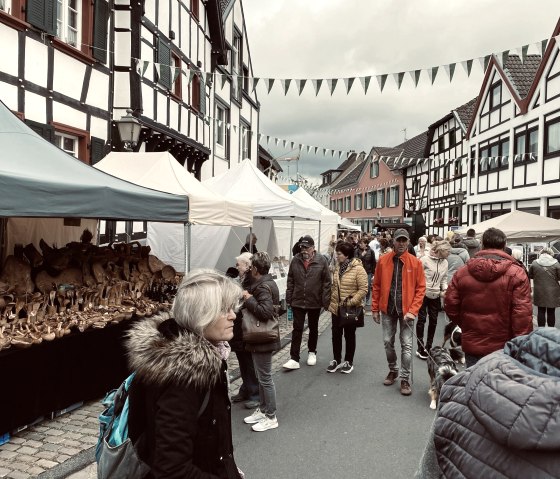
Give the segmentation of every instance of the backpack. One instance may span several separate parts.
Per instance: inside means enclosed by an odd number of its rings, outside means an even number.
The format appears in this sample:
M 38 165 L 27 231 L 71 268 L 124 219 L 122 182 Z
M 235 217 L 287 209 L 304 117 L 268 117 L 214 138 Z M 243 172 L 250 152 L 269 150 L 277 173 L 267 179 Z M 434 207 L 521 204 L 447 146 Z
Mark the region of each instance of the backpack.
M 128 435 L 129 392 L 135 373 L 131 373 L 118 388 L 109 392 L 101 402 L 105 408 L 99 416 L 100 426 L 100 431 L 96 448 L 95 458 L 98 465 L 98 479 L 110 478 L 115 479 L 132 477 L 137 478 L 143 478 L 149 473 L 149 466 L 138 457 L 134 446 Z M 207 391 L 197 415 L 197 419 L 201 416 L 208 404 L 211 391 Z M 142 435 L 138 440 L 142 440 Z

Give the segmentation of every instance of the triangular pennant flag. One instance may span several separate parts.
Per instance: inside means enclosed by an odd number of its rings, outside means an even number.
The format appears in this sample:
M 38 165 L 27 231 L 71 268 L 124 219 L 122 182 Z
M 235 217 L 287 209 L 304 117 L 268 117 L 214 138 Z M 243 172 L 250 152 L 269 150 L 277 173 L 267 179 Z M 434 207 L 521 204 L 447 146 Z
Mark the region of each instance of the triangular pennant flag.
M 465 70 L 466 73 L 469 78 L 472 70 L 472 68 L 473 60 L 472 59 L 470 60 L 466 60 L 461 62 L 461 64 Z
M 397 87 L 399 91 L 405 74 L 404 72 L 401 72 L 397 73 L 393 73 L 393 77 L 397 86 Z
M 176 81 L 179 76 L 181 72 L 181 68 L 179 67 L 174 67 L 173 69 L 174 71 L 172 83 L 174 83 Z
M 259 144 L 262 138 L 263 134 L 259 133 L 258 133 L 257 137 L 258 139 Z
M 244 129 L 242 131 L 242 137 L 244 140 L 247 136 L 248 130 Z
M 548 40 L 546 39 L 539 42 L 538 46 L 541 57 L 543 56 L 545 51 L 548 44 Z
M 231 124 L 227 123 L 226 125 L 228 132 L 231 128 Z
M 305 79 L 297 79 L 299 80 L 294 80 L 296 81 L 296 85 L 299 93 L 300 96 L 306 84 L 307 80 Z
M 428 158 L 425 158 L 423 164 L 424 167 L 427 163 L 428 161 Z
M 444 66 L 446 67 L 444 67 L 451 83 L 452 80 L 454 75 L 456 64 L 457 63 L 453 63 L 449 64 Z
M 338 81 L 339 80 L 335 78 L 333 79 L 327 79 L 327 83 L 328 85 L 332 96 L 336 87 Z
M 343 152 L 341 151 L 339 151 L 338 154 L 338 158 L 340 161 Z
M 419 80 L 421 72 L 421 70 L 412 70 L 414 71 L 409 71 L 409 73 L 411 77 L 415 87 L 417 87 Z
M 255 77 L 253 78 L 252 79 L 252 91 L 256 91 L 255 90 L 257 87 L 258 83 L 260 79 Z
M 312 82 L 317 96 L 322 85 L 323 80 L 321 79 L 313 79 Z
M 509 56 L 509 50 L 504 50 L 500 55 L 499 59 L 501 63 L 501 66 L 504 67 L 507 60 L 508 60 Z
M 433 85 L 439 69 L 439 66 L 435 66 L 435 67 L 428 68 L 427 72 L 432 85 Z
M 284 93 L 286 95 L 289 89 L 289 87 L 291 83 L 291 79 L 282 79 L 281 82 Z
M 266 141 L 267 145 L 268 146 L 270 142 L 270 136 L 267 135 L 266 137 Z
M 233 126 L 233 130 L 236 135 L 237 132 L 237 126 L 235 125 L 231 125 Z
M 364 94 L 367 94 L 367 90 L 368 90 L 371 79 L 371 76 L 367 76 L 363 77 L 360 77 L 360 81 L 364 90 Z
M 213 73 L 211 72 L 206 72 L 205 75 L 205 82 L 206 84 L 210 84 L 213 83 Z
M 294 141 L 290 142 L 290 149 L 293 150 L 294 148 L 294 142 L 292 142 Z
M 485 72 L 489 63 L 491 56 L 492 55 L 485 55 L 487 56 L 479 57 L 479 61 L 483 72 Z
M 190 71 L 189 69 L 189 75 L 188 84 L 190 84 L 191 83 L 193 78 L 196 73 L 196 71 L 195 71 L 191 69 Z
M 287 140 L 283 139 L 285 140 L 282 140 L 282 145 L 284 149 L 286 146 Z
M 525 45 L 521 47 L 521 59 L 522 63 L 524 63 L 527 57 L 528 52 L 529 48 L 529 45 Z
M 136 72 L 139 74 L 141 74 L 141 70 L 140 61 L 139 59 L 134 59 L 134 61 L 136 65 Z
M 334 158 L 335 151 L 333 150 L 331 150 L 331 156 Z
M 154 64 L 158 78 L 160 77 L 161 65 L 160 63 L 154 63 Z
M 307 145 L 306 149 L 307 147 L 307 154 L 309 154 L 312 147 L 309 145 Z
M 318 148 L 316 145 L 314 148 L 314 153 L 316 156 L 318 149 Z
M 275 142 L 275 145 L 278 146 L 279 139 L 278 138 L 274 138 Z
M 267 93 L 271 93 L 270 92 L 274 84 L 275 80 L 274 78 L 270 78 L 268 79 L 264 79 L 267 89 Z
M 324 149 L 323 147 L 322 151 L 322 155 L 325 156 L 327 151 L 328 151 L 328 149 Z
M 388 75 L 386 74 L 381 74 L 383 75 L 378 75 L 376 76 L 380 89 L 381 93 L 383 91 L 387 78 Z
M 350 91 L 355 80 L 355 77 L 351 77 L 349 78 L 344 78 L 347 94 L 349 94 Z
M 225 74 L 221 74 L 221 88 L 223 89 L 225 85 L 227 79 L 227 75 Z

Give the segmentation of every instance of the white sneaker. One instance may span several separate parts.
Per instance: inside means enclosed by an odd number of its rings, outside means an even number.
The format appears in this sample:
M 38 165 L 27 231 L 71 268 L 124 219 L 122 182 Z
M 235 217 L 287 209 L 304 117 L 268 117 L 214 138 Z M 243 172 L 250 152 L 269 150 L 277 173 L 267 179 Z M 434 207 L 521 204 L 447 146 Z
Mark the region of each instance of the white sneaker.
M 300 368 L 300 363 L 292 359 L 291 359 L 284 364 L 283 363 L 283 368 L 291 370 L 295 370 Z
M 252 426 L 252 430 L 257 432 L 261 432 L 276 428 L 278 427 L 278 421 L 276 417 L 272 418 L 269 418 L 265 416 L 265 418 L 260 421 Z
M 316 355 L 317 354 L 313 352 L 309 352 L 308 355 L 307 361 L 307 365 L 311 366 L 315 366 L 317 361 Z
M 244 422 L 247 424 L 254 424 L 258 423 L 263 420 L 267 418 L 265 414 L 261 412 L 259 408 L 257 408 L 252 415 L 245 418 L 244 417 Z

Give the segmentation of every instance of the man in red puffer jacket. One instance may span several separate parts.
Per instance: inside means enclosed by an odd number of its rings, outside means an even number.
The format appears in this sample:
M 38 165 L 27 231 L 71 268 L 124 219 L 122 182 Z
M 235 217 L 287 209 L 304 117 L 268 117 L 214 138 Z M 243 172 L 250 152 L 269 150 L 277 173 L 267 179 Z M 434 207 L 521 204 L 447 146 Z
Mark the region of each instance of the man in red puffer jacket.
M 503 348 L 506 342 L 514 337 L 527 334 L 532 331 L 532 308 L 530 284 L 527 275 L 511 256 L 504 252 L 507 237 L 500 229 L 490 228 L 484 232 L 482 239 L 482 249 L 464 266 L 459 269 L 455 274 L 445 296 L 445 310 L 451 321 L 462 329 L 462 347 L 465 354 L 467 367 L 474 365 L 481 357 Z

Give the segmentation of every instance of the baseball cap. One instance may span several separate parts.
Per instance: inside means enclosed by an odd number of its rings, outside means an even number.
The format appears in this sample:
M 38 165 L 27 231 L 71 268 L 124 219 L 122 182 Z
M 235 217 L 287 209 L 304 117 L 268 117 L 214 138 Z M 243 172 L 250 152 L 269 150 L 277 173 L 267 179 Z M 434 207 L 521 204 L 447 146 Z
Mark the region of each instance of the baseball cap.
M 304 235 L 299 241 L 300 247 L 304 247 L 306 248 L 310 246 L 314 246 L 314 241 L 312 237 L 308 235 Z
M 402 228 L 400 228 L 394 231 L 393 237 L 395 240 L 403 237 L 407 239 L 411 239 L 410 238 L 408 231 Z

